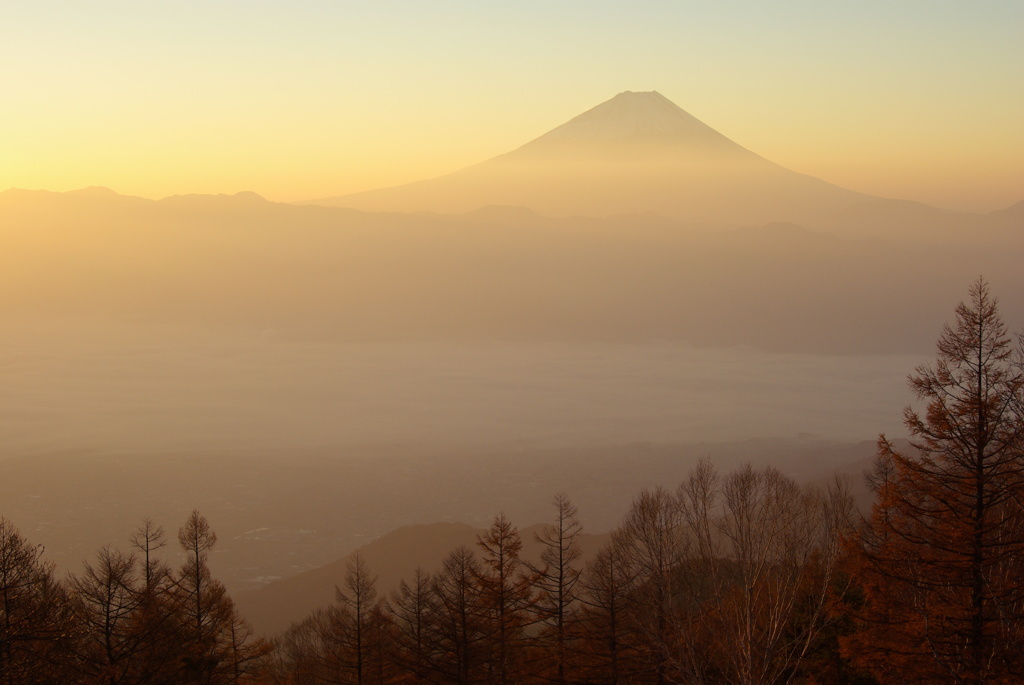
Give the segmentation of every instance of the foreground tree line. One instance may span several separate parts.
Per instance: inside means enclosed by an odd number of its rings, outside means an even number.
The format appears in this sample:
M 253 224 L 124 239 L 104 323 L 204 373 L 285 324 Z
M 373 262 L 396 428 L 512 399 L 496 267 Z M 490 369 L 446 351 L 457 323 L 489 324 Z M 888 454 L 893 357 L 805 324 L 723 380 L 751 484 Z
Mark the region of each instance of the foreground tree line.
M 370 571 L 358 556 L 352 561 L 335 602 L 288 630 L 277 642 L 269 670 L 276 683 L 476 683 L 777 682 L 818 645 L 828 621 L 827 603 L 839 552 L 837 525 L 849 518 L 849 500 L 839 488 L 826 493 L 800 487 L 776 471 L 745 468 L 723 477 L 705 463 L 675 493 L 659 488 L 641 492 L 611 544 L 584 569 L 580 569 L 579 526 L 574 506 L 563 495 L 556 498 L 557 523 L 539 537 L 543 551 L 538 565 L 519 558 L 522 541 L 515 527 L 502 515 L 497 516 L 474 550 L 457 547 L 433 576 L 419 571 L 384 601 L 377 596 Z
M 55 578 L 53 565 L 41 559 L 42 548 L 29 544 L 6 519 L 0 519 L 0 684 L 41 683 L 97 684 L 146 683 L 162 684 L 239 682 L 252 674 L 269 651 L 269 645 L 253 637 L 251 630 L 237 613 L 222 584 L 211 576 L 206 559 L 217 538 L 204 516 L 194 511 L 176 537 L 186 560 L 176 572 L 157 559 L 157 552 L 166 545 L 164 530 L 147 520 L 131 536 L 131 554 L 107 546 L 63 583 Z
M 203 517 L 195 512 L 177 535 L 187 561 L 174 572 L 156 558 L 165 536 L 149 521 L 135 531 L 131 555 L 108 548 L 63 582 L 9 523 L 0 520 L 0 683 L 346 683 L 365 684 L 584 683 L 1009 683 L 1024 680 L 1024 361 L 1008 334 L 985 282 L 979 279 L 940 337 L 936 362 L 917 368 L 909 380 L 926 410 L 905 412 L 912 448 L 903 454 L 883 435 L 869 481 L 876 495 L 871 513 L 858 515 L 843 481 L 824 487 L 801 486 L 777 470 L 746 467 L 724 474 L 705 461 L 673 489 L 657 487 L 641 491 L 608 545 L 583 564 L 577 510 L 566 495 L 555 496 L 554 522 L 537 537 L 543 551 L 537 559 L 524 559 L 519 530 L 500 514 L 473 548 L 452 549 L 436 573 L 418 570 L 385 598 L 378 590 L 372 571 L 358 554 L 339 581 L 335 600 L 268 643 L 254 637 L 205 563 L 216 537 Z

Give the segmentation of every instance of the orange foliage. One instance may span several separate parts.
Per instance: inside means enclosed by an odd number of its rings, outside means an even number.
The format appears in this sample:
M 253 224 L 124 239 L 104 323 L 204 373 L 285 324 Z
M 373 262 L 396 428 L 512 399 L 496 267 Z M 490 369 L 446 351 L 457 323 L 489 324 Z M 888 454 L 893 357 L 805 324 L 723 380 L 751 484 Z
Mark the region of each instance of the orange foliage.
M 922 680 L 973 683 L 1018 682 L 1024 673 L 1024 659 L 1020 647 L 1024 633 L 1024 461 L 1024 425 L 1021 408 L 1024 374 L 986 284 L 980 279 L 971 290 L 971 302 L 958 306 L 956 327 L 945 326 L 934 365 L 919 366 L 909 381 L 919 398 L 928 402 L 924 418 L 908 407 L 904 415 L 917 455 L 902 454 L 883 435 L 879 441 L 879 455 L 872 481 L 878 495 L 870 519 L 848 543 L 851 568 L 864 591 L 864 602 L 857 612 L 858 630 L 843 641 L 844 653 L 882 682 Z

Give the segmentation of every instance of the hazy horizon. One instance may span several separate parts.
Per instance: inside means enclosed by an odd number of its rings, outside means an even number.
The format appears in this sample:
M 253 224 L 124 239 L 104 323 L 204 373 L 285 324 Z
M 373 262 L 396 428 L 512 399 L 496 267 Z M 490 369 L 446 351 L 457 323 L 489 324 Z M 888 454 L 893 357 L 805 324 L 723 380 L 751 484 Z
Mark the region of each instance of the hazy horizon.
M 440 176 L 513 150 L 622 90 L 657 90 L 698 118 L 753 152 L 788 168 L 855 191 L 974 212 L 1002 209 L 1024 199 L 1024 133 L 1018 123 L 1024 116 L 1015 69 L 1024 57 L 1015 29 L 1024 23 L 1023 8 L 1013 3 L 920 8 L 871 3 L 843 8 L 790 2 L 767 7 L 746 1 L 709 6 L 691 2 L 642 11 L 573 2 L 547 6 L 484 7 L 465 2 L 334 5 L 267 3 L 258 7 L 185 3 L 164 7 L 113 3 L 95 7 L 59 0 L 9 9 L 0 30 L 0 57 L 13 66 L 3 80 L 9 107 L 0 128 L 0 186 L 64 191 L 96 185 L 151 199 L 186 193 L 256 192 L 274 201 L 300 201 L 380 188 Z

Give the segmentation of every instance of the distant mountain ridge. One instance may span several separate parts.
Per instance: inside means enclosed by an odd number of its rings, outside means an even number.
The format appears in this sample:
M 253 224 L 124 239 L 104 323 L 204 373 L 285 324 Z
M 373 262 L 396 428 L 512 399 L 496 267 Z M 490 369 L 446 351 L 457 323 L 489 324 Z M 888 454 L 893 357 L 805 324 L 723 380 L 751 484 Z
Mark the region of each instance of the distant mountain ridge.
M 554 217 L 523 205 L 486 204 L 462 214 L 364 212 L 354 209 L 269 202 L 254 194 L 175 196 L 156 201 L 93 190 L 68 193 L 15 190 L 0 192 L 0 308 L 7 320 L 69 315 L 136 321 L 173 321 L 287 331 L 299 336 L 348 341 L 430 339 L 681 341 L 698 345 L 748 345 L 772 350 L 837 352 L 930 349 L 935 325 L 979 273 L 989 278 L 1009 305 L 1018 297 L 1024 241 L 1024 204 L 986 214 L 947 212 L 910 202 L 866 198 L 849 205 L 826 227 L 813 221 L 773 220 L 726 226 L 675 219 L 654 211 L 625 212 L 604 218 Z

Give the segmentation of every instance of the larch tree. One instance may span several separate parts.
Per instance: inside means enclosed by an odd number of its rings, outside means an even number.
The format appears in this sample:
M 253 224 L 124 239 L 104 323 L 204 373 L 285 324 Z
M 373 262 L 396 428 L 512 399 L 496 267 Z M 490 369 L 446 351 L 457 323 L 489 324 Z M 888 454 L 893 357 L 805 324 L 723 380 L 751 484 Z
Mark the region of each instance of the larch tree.
M 175 647 L 180 641 L 181 633 L 177 624 L 182 610 L 180 593 L 176 593 L 176 582 L 170 567 L 157 557 L 157 552 L 166 546 L 165 533 L 163 528 L 148 518 L 129 536 L 130 543 L 138 552 L 136 556 L 141 567 L 141 587 L 139 591 L 139 605 L 133 613 L 132 628 L 135 638 L 139 643 L 139 653 L 135 656 L 141 672 L 148 674 L 149 682 L 154 684 L 176 682 L 180 655 Z
M 144 599 L 143 589 L 140 585 L 135 557 L 109 547 L 99 550 L 95 563 L 85 563 L 82 573 L 70 577 L 70 587 L 73 594 L 75 611 L 79 626 L 79 636 L 76 647 L 80 673 L 91 681 L 110 685 L 149 682 L 149 675 L 143 672 L 139 657 L 145 645 L 144 634 L 140 629 L 139 613 Z
M 436 607 L 436 601 L 431 588 L 432 577 L 418 566 L 415 571 L 411 584 L 403 579 L 385 603 L 394 625 L 394 652 L 393 657 L 399 669 L 405 673 L 414 682 L 424 682 L 430 670 L 435 652 L 434 646 L 437 641 L 433 633 L 431 619 Z
M 146 600 L 152 599 L 161 583 L 171 574 L 169 568 L 155 557 L 156 552 L 166 546 L 165 532 L 163 527 L 155 524 L 148 516 L 143 522 L 132 534 L 130 538 L 131 545 L 140 551 L 143 568 Z
M 468 548 L 461 545 L 447 555 L 439 572 L 433 576 L 431 587 L 435 600 L 430 624 L 433 630 L 438 659 L 433 665 L 439 680 L 464 685 L 479 681 L 478 675 L 483 667 L 484 658 L 482 646 L 486 636 L 484 616 L 477 579 L 483 572 L 480 563 Z
M 210 681 L 219 664 L 220 658 L 217 648 L 217 638 L 222 624 L 227 620 L 222 609 L 223 590 L 213 578 L 208 566 L 208 555 L 218 539 L 206 519 L 197 511 L 193 511 L 184 525 L 178 532 L 179 543 L 186 556 L 185 563 L 180 571 L 176 586 L 183 610 L 181 616 L 184 647 L 181 657 L 189 682 L 201 683 Z
M 571 629 L 576 617 L 574 612 L 577 595 L 577 585 L 581 576 L 581 570 L 576 564 L 582 554 L 579 541 L 582 530 L 576 507 L 565 493 L 555 495 L 556 522 L 535 535 L 536 541 L 542 545 L 541 560 L 542 566 L 529 566 L 534 578 L 534 586 L 538 592 L 536 610 L 540 620 L 544 627 L 540 636 L 542 644 L 553 644 L 553 648 L 546 649 L 553 656 L 554 668 L 550 679 L 557 683 L 565 683 L 570 641 L 575 637 Z
M 629 592 L 635 583 L 629 574 L 631 566 L 625 562 L 623 548 L 617 536 L 613 536 L 612 542 L 599 551 L 582 576 L 580 600 L 583 605 L 579 623 L 575 628 L 579 631 L 580 659 L 584 681 L 612 685 L 629 682 L 634 671 L 630 657 L 635 650 L 626 618 L 631 608 Z
M 525 628 L 531 622 L 530 611 L 534 602 L 530 576 L 524 574 L 520 553 L 523 544 L 518 530 L 503 513 L 496 516 L 486 534 L 478 536 L 477 544 L 482 554 L 481 570 L 476 577 L 481 605 L 493 648 L 490 665 L 493 676 L 491 680 L 499 685 L 506 685 L 518 668 Z
M 969 301 L 957 306 L 955 324 L 945 326 L 938 341 L 936 362 L 918 367 L 909 378 L 911 388 L 926 405 L 923 415 L 908 406 L 903 415 L 915 453 L 903 453 L 882 435 L 873 483 L 877 493 L 873 513 L 853 542 L 855 565 L 865 592 L 865 603 L 860 612 L 861 629 L 846 641 L 846 649 L 881 681 L 894 682 L 917 676 L 966 683 L 1012 682 L 1024 676 L 1024 557 L 1024 423 L 1020 414 L 1024 374 L 988 286 L 981 278 L 970 289 Z
M 369 667 L 371 658 L 375 651 L 373 625 L 380 602 L 376 588 L 376 579 L 358 551 L 347 565 L 343 587 L 336 587 L 336 602 L 341 610 L 338 615 L 342 618 L 342 652 L 347 658 L 342 659 L 344 667 L 351 675 L 357 685 L 361 685 L 371 681 Z
M 263 641 L 253 640 L 249 629 L 238 616 L 223 584 L 213 577 L 207 564 L 209 553 L 217 541 L 217 537 L 205 517 L 194 510 L 178 534 L 179 543 L 186 555 L 186 560 L 175 581 L 176 603 L 180 611 L 179 626 L 182 642 L 181 656 L 183 669 L 182 683 L 201 683 L 205 685 L 226 682 L 236 682 L 240 675 L 248 675 L 255 664 L 251 663 L 267 650 Z

